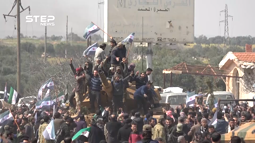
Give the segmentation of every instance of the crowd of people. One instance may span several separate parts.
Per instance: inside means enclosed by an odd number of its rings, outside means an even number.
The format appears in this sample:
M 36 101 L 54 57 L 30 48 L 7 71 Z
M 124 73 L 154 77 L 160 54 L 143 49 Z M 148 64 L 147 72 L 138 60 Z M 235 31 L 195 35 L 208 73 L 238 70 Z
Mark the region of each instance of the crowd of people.
M 202 104 L 196 104 L 191 107 L 186 107 L 184 103 L 175 108 L 170 106 L 162 107 L 162 114 L 157 117 L 153 113 L 155 90 L 154 92 L 152 83 L 147 78 L 153 71 L 150 67 L 144 72 L 135 72 L 135 64 L 128 64 L 125 45 L 120 43 L 118 44 L 113 39 L 110 41 L 111 47 L 109 54 L 105 53 L 106 44 L 99 45 L 95 53 L 94 62 L 86 62 L 84 68 L 80 66 L 75 69 L 71 59 L 70 65 L 76 80 L 76 85 L 69 99 L 70 106 L 62 108 L 61 103 L 57 104 L 55 112 L 51 107 L 46 109 L 34 109 L 36 101 L 31 104 L 30 108 L 26 105 L 10 110 L 15 120 L 10 120 L 1 127 L 1 142 L 6 143 L 18 143 L 22 142 L 33 143 L 70 143 L 74 142 L 79 143 L 173 143 L 221 143 L 221 135 L 230 132 L 245 123 L 250 122 L 255 119 L 255 107 L 249 107 L 246 103 L 238 104 L 234 106 L 227 105 L 222 109 L 210 108 Z M 105 75 L 112 85 L 112 106 L 101 107 L 101 99 L 102 81 L 99 74 Z M 135 80 L 136 88 L 134 98 L 137 108 L 129 112 L 124 108 L 125 91 L 129 84 Z M 89 98 L 91 106 L 89 110 L 96 113 L 90 121 L 80 111 L 81 107 L 81 103 L 85 98 Z M 52 118 L 54 123 L 55 139 L 45 139 L 43 133 L 50 122 Z M 88 136 L 80 135 L 77 139 L 72 140 L 73 136 L 83 128 L 90 128 Z M 237 136 L 232 136 L 230 143 L 243 143 L 242 139 Z M 74 109 L 80 114 L 74 118 L 70 113 L 70 107 Z M 74 97 L 76 102 L 73 101 Z
M 185 105 L 181 105 L 176 108 L 163 108 L 163 114 L 156 118 L 155 117 L 152 110 L 149 110 L 146 116 L 141 116 L 140 112 L 133 110 L 129 113 L 125 112 L 120 107 L 117 113 L 111 112 L 112 111 L 110 107 L 105 107 L 103 111 L 99 109 L 91 121 L 86 120 L 83 114 L 75 118 L 72 118 L 67 107 L 57 107 L 57 112 L 53 114 L 53 110 L 35 110 L 35 112 L 25 105 L 21 107 L 11 110 L 15 120 L 10 120 L 1 129 L 1 142 L 6 143 L 18 143 L 22 142 L 33 143 L 69 143 L 73 142 L 80 143 L 159 143 L 221 143 L 221 135 L 230 132 L 245 123 L 250 122 L 255 119 L 255 108 L 249 107 L 244 103 L 233 108 L 233 111 L 227 111 L 229 108 L 222 109 L 222 111 L 216 111 L 216 108 L 210 110 L 204 106 L 185 107 Z M 54 119 L 54 126 L 56 138 L 53 140 L 46 140 L 43 135 L 43 133 L 52 118 Z M 87 137 L 82 135 L 72 142 L 72 136 L 80 130 L 90 127 L 89 135 Z M 244 143 L 241 138 L 237 136 L 233 136 L 230 143 Z

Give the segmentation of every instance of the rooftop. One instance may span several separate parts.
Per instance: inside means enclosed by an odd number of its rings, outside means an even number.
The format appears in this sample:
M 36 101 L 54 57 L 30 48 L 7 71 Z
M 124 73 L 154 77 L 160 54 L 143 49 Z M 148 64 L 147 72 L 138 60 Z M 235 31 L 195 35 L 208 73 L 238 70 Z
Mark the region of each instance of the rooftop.
M 253 63 L 255 63 L 255 52 L 233 52 L 233 53 L 236 57 L 238 61 L 248 62 Z

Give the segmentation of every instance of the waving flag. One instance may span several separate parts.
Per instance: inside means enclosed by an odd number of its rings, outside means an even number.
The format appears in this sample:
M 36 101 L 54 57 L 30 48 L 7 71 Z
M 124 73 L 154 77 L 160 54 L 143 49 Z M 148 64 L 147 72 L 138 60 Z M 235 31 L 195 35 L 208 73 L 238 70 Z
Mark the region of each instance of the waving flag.
M 7 84 L 5 85 L 4 96 L 4 101 L 7 102 L 8 102 L 9 97 L 7 91 Z
M 213 125 L 216 129 L 217 119 L 217 115 L 218 111 L 217 110 L 214 114 L 214 115 L 211 121 L 208 125 Z
M 52 89 L 50 90 L 54 89 L 54 83 L 51 78 L 48 83 L 46 85 L 46 89 Z
M 72 137 L 72 141 L 76 140 L 79 136 L 84 135 L 82 136 L 88 137 L 89 136 L 90 128 L 90 127 L 82 129 L 79 131 Z
M 186 105 L 187 107 L 192 106 L 194 106 L 196 97 L 200 95 L 194 94 L 196 95 L 191 96 L 186 98 Z
M 132 33 L 121 42 L 122 44 L 125 43 L 132 43 L 135 35 L 135 33 Z
M 83 56 L 86 56 L 91 55 L 91 56 L 95 55 L 95 52 L 98 47 L 98 43 L 97 42 L 87 48 L 83 53 Z
M 55 136 L 54 121 L 55 120 L 51 120 L 51 121 L 43 132 L 43 135 L 46 140 L 55 140 L 56 136 Z
M 18 95 L 17 91 L 15 90 L 11 87 L 10 90 L 9 96 L 10 94 L 8 101 L 8 103 L 15 105 L 17 103 Z
M 63 101 L 61 102 L 63 102 L 65 98 L 65 96 L 63 92 L 60 92 L 58 96 L 52 100 L 55 102 Z
M 100 28 L 91 22 L 89 26 L 87 28 L 86 26 L 85 32 L 83 36 L 86 40 L 87 39 L 93 34 L 100 30 Z
M 45 82 L 40 88 L 38 92 L 38 96 L 37 99 L 40 100 L 41 100 L 44 88 L 45 89 L 54 89 L 54 83 L 51 78 Z
M 36 109 L 39 109 L 44 107 L 45 106 L 49 107 L 50 106 L 54 104 L 55 103 L 54 100 L 53 101 L 49 95 L 48 97 L 46 97 L 42 100 L 37 101 L 36 104 Z
M 48 89 L 45 95 L 45 97 L 51 96 L 50 95 L 50 89 Z
M 9 110 L 7 111 L 6 111 L 0 114 L 0 124 L 2 124 L 6 121 L 9 120 L 13 120 L 13 117 Z
M 192 96 L 195 95 L 195 91 L 191 91 L 193 92 L 187 92 L 187 98 Z

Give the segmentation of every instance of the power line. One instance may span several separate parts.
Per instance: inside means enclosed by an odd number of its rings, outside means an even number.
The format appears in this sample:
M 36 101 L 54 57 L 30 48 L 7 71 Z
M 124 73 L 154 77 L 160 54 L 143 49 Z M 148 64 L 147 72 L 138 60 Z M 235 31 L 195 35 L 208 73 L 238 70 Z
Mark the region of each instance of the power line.
M 223 20 L 219 21 L 219 24 L 223 22 L 224 22 L 224 45 L 229 44 L 229 29 L 228 18 L 232 18 L 233 21 L 233 16 L 229 15 L 228 12 L 228 7 L 226 3 L 225 8 L 225 9 L 219 12 L 221 13 L 219 14 L 224 13 L 225 13 L 225 20 Z
M 4 17 L 6 22 L 7 22 L 6 17 L 12 17 L 17 18 L 17 92 L 20 93 L 20 77 L 21 73 L 20 60 L 20 13 L 21 13 L 27 9 L 29 9 L 29 14 L 30 12 L 30 6 L 29 6 L 24 9 L 21 3 L 21 0 L 15 0 L 11 9 L 9 13 L 7 14 L 3 14 Z M 12 10 L 14 9 L 15 5 L 17 5 L 17 14 L 15 15 L 11 15 Z M 21 7 L 22 11 L 20 11 L 20 9 Z

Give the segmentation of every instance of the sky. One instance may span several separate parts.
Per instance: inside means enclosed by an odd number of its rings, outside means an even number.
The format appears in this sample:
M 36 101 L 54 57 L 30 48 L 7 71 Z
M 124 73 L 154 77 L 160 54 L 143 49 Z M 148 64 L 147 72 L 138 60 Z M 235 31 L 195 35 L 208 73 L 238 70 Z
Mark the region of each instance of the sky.
M 233 16 L 233 20 L 229 17 L 229 33 L 230 37 L 241 36 L 249 36 L 247 35 L 255 36 L 255 27 L 254 29 L 255 21 L 253 18 L 252 10 L 255 4 L 255 0 L 195 0 L 195 31 L 194 36 L 204 35 L 208 37 L 219 36 L 217 35 L 224 36 L 224 23 L 219 24 L 219 20 L 224 20 L 224 12 L 220 16 L 220 11 L 225 9 L 225 4 L 229 5 L 228 6 L 229 15 Z M 91 21 L 95 22 L 99 27 L 103 27 L 103 5 L 97 5 L 104 0 L 22 0 L 22 4 L 24 8 L 30 5 L 31 9 L 30 15 L 55 15 L 55 20 L 54 22 L 56 26 L 52 27 L 48 27 L 48 35 L 58 35 L 65 36 L 66 30 L 66 18 L 68 14 L 69 28 L 69 33 L 72 27 L 73 32 L 79 34 L 77 35 L 82 36 L 85 28 Z M 0 38 L 3 38 L 7 36 L 17 36 L 16 31 L 14 28 L 16 24 L 15 18 L 7 17 L 7 23 L 2 15 L 9 13 L 12 6 L 14 0 L 0 0 Z M 30 14 L 28 11 L 24 11 L 21 15 L 21 31 L 24 35 L 33 36 L 31 35 L 40 36 L 44 36 L 44 27 L 39 25 L 38 23 L 25 23 L 25 17 Z M 13 9 L 12 14 L 16 13 L 16 8 Z

